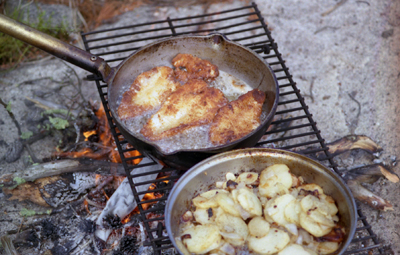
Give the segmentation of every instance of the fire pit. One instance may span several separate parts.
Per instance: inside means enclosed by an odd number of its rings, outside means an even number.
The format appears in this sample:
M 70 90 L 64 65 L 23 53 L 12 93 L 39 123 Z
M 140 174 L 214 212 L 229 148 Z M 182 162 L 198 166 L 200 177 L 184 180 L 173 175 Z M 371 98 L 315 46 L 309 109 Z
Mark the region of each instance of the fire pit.
M 278 50 L 278 45 L 274 40 L 256 5 L 252 5 L 204 15 L 180 18 L 173 18 L 147 23 L 140 23 L 130 26 L 82 33 L 82 38 L 87 51 L 105 59 L 112 65 L 116 65 L 141 47 L 157 40 L 171 36 L 190 34 L 196 34 L 203 35 L 215 31 L 225 34 L 228 38 L 250 48 L 258 53 L 272 68 L 278 80 L 281 97 L 275 119 L 271 127 L 256 145 L 258 147 L 269 147 L 295 151 L 311 157 L 317 155 L 320 162 L 338 172 L 332 156 L 319 131 L 306 104 Z M 159 254 L 172 253 L 173 246 L 167 235 L 163 222 L 164 218 L 165 203 L 173 185 L 183 173 L 167 166 L 160 166 L 156 160 L 144 156 L 142 164 L 137 165 L 131 164 L 132 160 L 137 160 L 138 156 L 130 153 L 135 150 L 125 139 L 116 126 L 110 112 L 107 97 L 107 86 L 97 75 L 89 75 L 88 79 L 93 80 L 97 87 L 116 145 L 126 176 L 126 186 L 132 191 L 137 207 L 136 214 L 132 214 L 135 219 L 143 228 L 141 233 L 145 233 L 143 246 L 152 248 L 153 254 Z M 346 254 L 356 254 L 362 252 L 374 254 L 379 253 L 383 254 L 383 249 L 362 211 L 358 208 L 358 225 L 355 237 Z M 136 241 L 133 237 L 127 235 L 118 242 L 128 250 Z M 116 217 L 108 217 L 106 223 L 108 228 L 118 227 L 123 219 Z M 94 234 L 93 222 L 83 223 L 77 220 L 75 224 L 82 224 L 85 228 L 86 233 Z M 42 225 L 44 230 L 51 224 Z M 136 251 L 134 246 L 130 252 Z

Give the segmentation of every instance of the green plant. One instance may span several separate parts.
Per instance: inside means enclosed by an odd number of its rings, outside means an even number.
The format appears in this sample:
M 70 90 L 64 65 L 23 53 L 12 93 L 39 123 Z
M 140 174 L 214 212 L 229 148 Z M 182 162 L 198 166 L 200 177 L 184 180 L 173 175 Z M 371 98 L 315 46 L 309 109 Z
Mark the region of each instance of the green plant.
M 25 58 L 31 58 L 37 54 L 38 50 L 27 44 L 21 41 L 3 33 L 0 33 L 0 66 L 4 66 L 8 67 L 19 63 Z M 40 12 L 37 19 L 37 23 L 29 20 L 22 20 L 23 14 L 22 8 L 17 8 L 11 13 L 8 16 L 13 19 L 24 23 L 29 26 L 35 28 L 40 31 L 48 34 L 59 39 L 64 40 L 68 39 L 69 35 L 67 27 L 63 21 L 60 26 L 56 27 L 52 26 L 52 14 L 47 19 L 45 11 Z M 25 16 L 29 17 L 29 13 Z

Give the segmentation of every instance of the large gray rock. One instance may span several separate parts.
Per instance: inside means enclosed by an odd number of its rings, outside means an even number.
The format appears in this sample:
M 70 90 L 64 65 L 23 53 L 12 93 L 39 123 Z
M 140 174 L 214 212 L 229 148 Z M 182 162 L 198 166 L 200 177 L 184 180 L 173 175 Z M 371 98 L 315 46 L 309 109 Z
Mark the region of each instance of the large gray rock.
M 23 22 L 32 26 L 41 22 L 42 23 L 49 26 L 51 28 L 62 28 L 69 32 L 79 32 L 83 21 L 79 18 L 80 16 L 77 9 L 72 9 L 65 5 L 57 4 L 46 4 L 38 3 L 33 1 L 21 0 L 6 0 L 5 7 L 6 15 L 19 20 Z

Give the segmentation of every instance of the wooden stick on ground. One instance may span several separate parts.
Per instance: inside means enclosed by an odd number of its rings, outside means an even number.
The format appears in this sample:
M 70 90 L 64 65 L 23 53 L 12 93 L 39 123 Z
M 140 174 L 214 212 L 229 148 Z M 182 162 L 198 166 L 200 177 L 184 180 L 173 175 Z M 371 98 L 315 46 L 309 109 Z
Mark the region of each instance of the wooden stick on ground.
M 11 174 L 6 174 L 0 177 L 0 184 L 7 187 L 11 187 L 25 182 L 32 181 L 42 178 L 47 177 L 68 173 L 79 172 L 94 172 L 103 175 L 126 176 L 124 168 L 122 164 L 114 163 L 106 161 L 85 159 L 64 159 L 45 163 L 35 164 L 30 166 L 24 170 Z

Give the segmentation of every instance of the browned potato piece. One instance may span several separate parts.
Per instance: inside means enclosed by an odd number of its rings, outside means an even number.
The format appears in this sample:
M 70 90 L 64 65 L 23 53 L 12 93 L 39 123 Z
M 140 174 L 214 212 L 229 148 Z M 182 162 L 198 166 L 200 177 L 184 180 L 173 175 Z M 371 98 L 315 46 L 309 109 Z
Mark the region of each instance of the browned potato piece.
M 258 238 L 265 237 L 263 236 L 267 235 L 270 229 L 270 225 L 263 217 L 259 216 L 258 217 L 254 217 L 248 224 L 248 227 L 250 235 L 255 237 Z
M 276 228 L 270 228 L 270 229 L 267 235 L 263 237 L 259 238 L 254 237 L 249 235 L 248 242 L 249 249 L 257 253 L 264 255 L 270 254 L 274 254 L 280 251 L 290 242 L 290 238 L 288 234 L 284 231 Z
M 248 235 L 248 228 L 246 224 L 242 219 L 242 218 L 231 215 L 226 213 L 221 213 L 223 214 L 218 215 L 216 219 L 216 223 L 219 229 L 220 233 L 224 238 L 226 241 L 235 246 L 239 246 L 244 245 Z
M 219 230 L 217 226 L 210 224 L 204 225 L 198 225 L 188 229 L 184 231 L 181 237 L 182 241 L 189 251 L 189 252 L 197 254 L 203 254 L 216 248 L 220 246 L 221 242 L 221 235 L 219 234 Z

